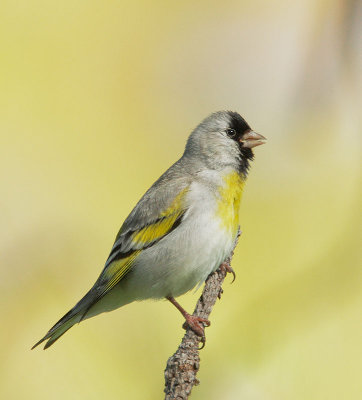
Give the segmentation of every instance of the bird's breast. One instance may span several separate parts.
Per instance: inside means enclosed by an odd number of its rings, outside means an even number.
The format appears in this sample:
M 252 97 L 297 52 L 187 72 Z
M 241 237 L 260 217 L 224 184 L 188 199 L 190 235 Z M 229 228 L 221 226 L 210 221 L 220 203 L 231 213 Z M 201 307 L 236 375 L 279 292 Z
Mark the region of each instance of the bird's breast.
M 239 208 L 245 181 L 236 170 L 224 176 L 222 184 L 218 189 L 216 216 L 219 218 L 221 227 L 226 230 L 234 236 L 236 235 L 239 223 Z

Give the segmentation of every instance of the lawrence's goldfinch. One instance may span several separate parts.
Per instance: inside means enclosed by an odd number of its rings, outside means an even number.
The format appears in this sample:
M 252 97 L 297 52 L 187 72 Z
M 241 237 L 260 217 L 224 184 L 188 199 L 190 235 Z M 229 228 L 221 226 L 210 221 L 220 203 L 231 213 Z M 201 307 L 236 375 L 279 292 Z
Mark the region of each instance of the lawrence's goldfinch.
M 265 138 L 251 130 L 250 126 L 237 112 L 221 111 L 212 114 L 200 123 L 188 138 L 184 153 L 180 159 L 173 165 L 156 181 L 140 200 L 121 227 L 104 268 L 96 282 L 86 295 L 63 317 L 48 332 L 34 347 L 48 339 L 44 348 L 49 347 L 61 336 L 75 324 L 103 312 L 110 311 L 132 302 L 147 299 L 168 299 L 180 310 L 189 326 L 202 337 L 204 326 L 208 321 L 189 315 L 174 299 L 205 281 L 209 274 L 216 270 L 230 253 L 237 236 L 239 220 L 239 206 L 250 162 L 253 158 L 252 148 L 265 143 Z

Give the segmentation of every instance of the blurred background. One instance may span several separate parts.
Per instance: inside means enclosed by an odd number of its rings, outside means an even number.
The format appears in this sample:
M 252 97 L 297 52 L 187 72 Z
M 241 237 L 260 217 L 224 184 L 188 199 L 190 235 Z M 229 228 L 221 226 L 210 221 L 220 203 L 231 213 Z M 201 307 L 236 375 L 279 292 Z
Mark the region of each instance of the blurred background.
M 1 176 L 0 285 L 1 292 L 0 367 L 0 397 L 4 399 L 163 399 L 163 372 L 168 357 L 175 351 L 183 335 L 181 315 L 166 302 L 141 302 L 87 321 L 75 327 L 47 351 L 29 349 L 88 290 L 100 273 L 119 227 L 145 190 L 181 155 L 189 132 L 210 113 L 224 108 L 240 112 L 255 130 L 268 138 L 268 143 L 257 150 L 243 199 L 241 211 L 242 236 L 232 263 L 238 278 L 232 286 L 230 276 L 224 284 L 224 294 L 211 315 L 212 326 L 207 329 L 207 346 L 201 353 L 200 386 L 194 388 L 192 399 L 290 400 L 357 399 L 361 392 L 361 253 L 359 247 L 361 236 L 361 96 L 362 82 L 361 3 L 354 1 L 198 1 L 167 2 L 159 1 L 2 1 L 0 5 L 0 172 Z M 200 293 L 190 293 L 179 300 L 191 312 Z

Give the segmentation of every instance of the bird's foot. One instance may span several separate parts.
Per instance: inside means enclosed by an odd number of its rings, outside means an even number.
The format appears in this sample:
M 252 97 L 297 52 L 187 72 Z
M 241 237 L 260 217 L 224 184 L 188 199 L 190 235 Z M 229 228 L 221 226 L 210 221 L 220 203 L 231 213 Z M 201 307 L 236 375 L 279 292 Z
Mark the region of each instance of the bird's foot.
M 233 275 L 233 279 L 231 283 L 233 283 L 235 281 L 236 277 L 235 271 L 233 269 L 228 263 L 225 262 L 221 264 L 219 268 L 222 272 L 225 272 L 225 274 L 230 273 Z
M 165 298 L 172 303 L 181 313 L 185 319 L 185 323 L 183 324 L 183 328 L 186 329 L 189 327 L 197 335 L 202 338 L 201 339 L 202 345 L 201 350 L 205 345 L 205 340 L 206 342 L 204 330 L 205 326 L 210 326 L 210 321 L 205 318 L 200 317 L 192 315 L 186 312 L 183 308 L 173 297 L 169 296 Z
M 205 335 L 204 328 L 210 326 L 210 322 L 208 319 L 188 314 L 184 314 L 185 320 L 185 324 L 184 322 L 183 327 L 184 329 L 191 328 L 196 335 L 200 337 L 201 337 L 202 347 L 199 349 L 202 349 L 205 345 L 206 340 Z

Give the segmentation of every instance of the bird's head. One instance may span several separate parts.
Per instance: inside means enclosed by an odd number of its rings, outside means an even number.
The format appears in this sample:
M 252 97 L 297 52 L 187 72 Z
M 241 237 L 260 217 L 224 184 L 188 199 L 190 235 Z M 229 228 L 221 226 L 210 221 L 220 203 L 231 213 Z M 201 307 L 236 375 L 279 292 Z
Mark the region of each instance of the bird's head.
M 248 124 L 238 113 L 229 111 L 220 111 L 212 114 L 202 121 L 191 134 L 187 142 L 185 150 L 184 157 L 191 157 L 198 160 L 209 168 L 214 169 L 218 169 L 230 166 L 236 168 L 246 176 L 249 166 L 249 161 L 253 159 L 253 148 L 266 142 L 266 138 L 252 130 Z

